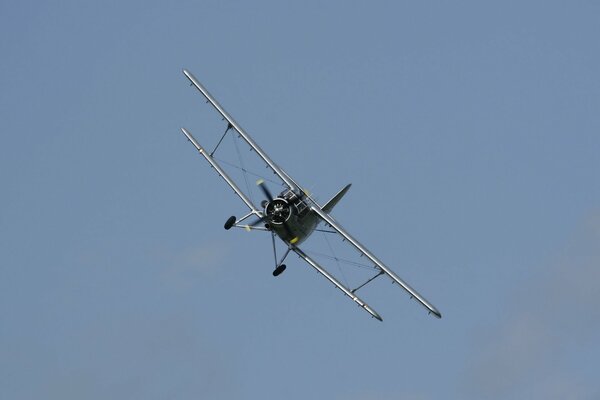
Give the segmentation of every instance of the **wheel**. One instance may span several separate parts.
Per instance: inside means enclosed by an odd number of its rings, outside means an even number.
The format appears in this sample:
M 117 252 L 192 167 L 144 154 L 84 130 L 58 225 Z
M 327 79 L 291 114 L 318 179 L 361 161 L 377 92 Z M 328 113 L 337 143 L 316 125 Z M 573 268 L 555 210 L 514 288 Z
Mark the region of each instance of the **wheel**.
M 228 218 L 224 225 L 224 229 L 228 230 L 234 225 L 236 221 L 236 217 L 234 216 L 230 216 L 232 217 Z
M 286 268 L 286 265 L 284 264 L 280 264 L 273 272 L 273 276 L 277 276 L 281 274 Z

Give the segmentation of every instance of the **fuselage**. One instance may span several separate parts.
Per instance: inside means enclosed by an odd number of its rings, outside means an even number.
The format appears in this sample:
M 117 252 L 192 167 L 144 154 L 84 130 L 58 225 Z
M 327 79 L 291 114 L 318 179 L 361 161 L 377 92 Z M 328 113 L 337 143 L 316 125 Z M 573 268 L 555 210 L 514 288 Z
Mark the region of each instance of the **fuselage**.
M 264 211 L 269 218 L 267 227 L 276 233 L 282 240 L 296 245 L 301 243 L 309 237 L 314 231 L 320 220 L 307 203 L 305 195 L 296 193 L 291 190 L 285 190 L 276 198 L 270 202 L 266 203 Z

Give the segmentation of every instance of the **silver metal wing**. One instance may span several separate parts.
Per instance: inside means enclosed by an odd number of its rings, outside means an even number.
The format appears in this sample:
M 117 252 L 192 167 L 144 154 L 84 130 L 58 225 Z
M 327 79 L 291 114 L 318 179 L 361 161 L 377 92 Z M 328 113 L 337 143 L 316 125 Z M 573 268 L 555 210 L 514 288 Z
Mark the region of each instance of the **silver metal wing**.
M 225 181 L 248 207 L 251 213 L 259 217 L 263 216 L 262 215 L 262 211 L 260 211 L 220 166 L 214 159 L 211 155 L 206 152 L 204 148 L 200 145 L 188 130 L 184 128 L 181 128 L 182 131 L 187 138 L 194 146 L 198 151 L 210 164 L 216 171 Z M 248 217 L 246 216 L 244 219 Z
M 380 321 L 383 321 L 382 317 L 372 308 L 355 294 L 353 291 L 346 287 L 342 284 L 332 275 L 328 272 L 313 259 L 298 247 L 293 245 L 289 248 L 293 251 L 301 258 L 332 283 L 346 295 L 352 299 L 356 303 L 366 311 L 373 317 Z
M 393 271 L 377 258 L 365 247 L 354 238 L 338 223 L 316 203 L 312 203 L 311 210 L 315 213 L 332 228 L 372 262 L 383 272 L 410 294 L 411 298 L 415 299 L 422 305 L 432 314 L 438 318 L 441 318 L 441 314 L 438 309 L 399 277 Z
M 192 85 L 196 87 L 229 124 L 240 136 L 259 156 L 276 175 L 291 189 L 298 191 L 302 191 L 301 187 L 267 155 L 245 131 L 227 112 L 208 91 L 193 75 L 193 74 L 185 69 L 183 69 L 183 73 L 190 81 Z

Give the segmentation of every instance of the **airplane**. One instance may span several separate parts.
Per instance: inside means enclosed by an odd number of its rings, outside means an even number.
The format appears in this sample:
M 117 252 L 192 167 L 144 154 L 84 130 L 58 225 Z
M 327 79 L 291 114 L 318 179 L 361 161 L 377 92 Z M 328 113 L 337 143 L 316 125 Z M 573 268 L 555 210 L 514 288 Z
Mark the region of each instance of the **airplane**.
M 244 228 L 248 230 L 265 230 L 271 232 L 276 265 L 272 275 L 277 276 L 287 268 L 284 262 L 290 252 L 295 253 L 374 318 L 382 322 L 382 317 L 372 308 L 356 295 L 356 291 L 368 284 L 378 277 L 384 275 L 400 286 L 432 315 L 441 319 L 440 311 L 410 286 L 344 229 L 330 214 L 335 206 L 349 190 L 350 183 L 323 205 L 319 205 L 305 190 L 268 156 L 249 135 L 227 112 L 197 79 L 187 70 L 183 68 L 183 73 L 191 83 L 217 111 L 227 123 L 227 127 L 216 148 L 210 154 L 203 148 L 186 128 L 181 128 L 181 131 L 218 174 L 230 187 L 248 208 L 250 212 L 238 219 L 233 215 L 225 221 L 224 228 L 228 230 L 233 227 Z M 355 289 L 350 289 L 341 283 L 303 250 L 298 246 L 316 231 L 320 222 L 325 224 L 374 264 L 377 274 Z M 235 131 L 250 147 L 266 165 L 282 182 L 285 189 L 275 197 L 262 179 L 257 183 L 265 198 L 258 208 L 221 167 L 213 155 L 229 130 Z M 275 236 L 283 241 L 287 248 L 282 257 L 278 259 L 275 250 Z M 243 222 L 253 217 L 257 219 L 249 224 Z

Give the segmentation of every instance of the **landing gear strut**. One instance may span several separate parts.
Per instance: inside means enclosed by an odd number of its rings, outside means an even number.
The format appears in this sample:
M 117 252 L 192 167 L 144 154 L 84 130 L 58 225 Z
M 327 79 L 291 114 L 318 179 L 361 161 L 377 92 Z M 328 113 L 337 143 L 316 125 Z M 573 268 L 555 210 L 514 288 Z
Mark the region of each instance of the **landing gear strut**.
M 280 275 L 286 268 L 286 266 L 283 262 L 289 253 L 291 251 L 290 250 L 289 246 L 282 258 L 279 261 L 277 258 L 275 242 L 275 233 L 271 231 L 273 250 L 275 262 L 276 267 L 272 273 L 273 276 L 276 277 Z

